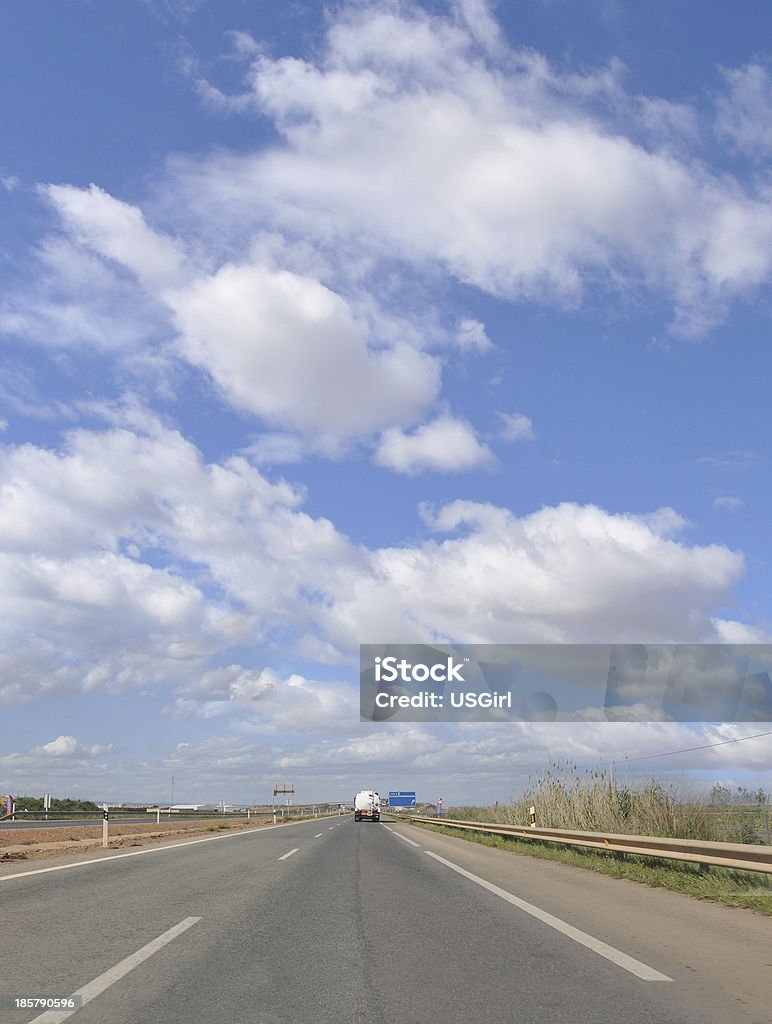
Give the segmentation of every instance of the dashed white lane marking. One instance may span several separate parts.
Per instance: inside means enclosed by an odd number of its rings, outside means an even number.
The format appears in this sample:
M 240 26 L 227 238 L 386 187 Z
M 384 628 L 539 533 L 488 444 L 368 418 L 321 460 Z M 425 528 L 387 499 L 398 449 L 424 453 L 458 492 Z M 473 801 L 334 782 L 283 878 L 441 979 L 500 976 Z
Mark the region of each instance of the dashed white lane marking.
M 222 836 L 216 836 L 193 840 L 183 841 L 166 846 L 95 858 L 91 860 L 65 864 L 4 875 L 0 875 L 0 883 L 23 877 L 79 868 L 89 867 L 94 864 L 116 861 L 132 857 L 144 856 L 166 852 L 186 847 L 214 841 L 220 841 L 250 835 L 260 835 L 279 828 L 289 829 L 306 823 L 294 822 L 283 825 L 274 825 L 237 832 Z
M 127 974 L 199 921 L 201 917 L 188 917 L 153 940 L 72 994 L 72 997 L 80 997 L 80 1006 L 85 1005 Z M 49 1010 L 35 1018 L 30 1024 L 58 1024 L 77 1012 L 77 1008 L 70 1010 Z
M 299 851 L 299 848 L 295 848 L 282 856 L 277 859 L 284 861 Z

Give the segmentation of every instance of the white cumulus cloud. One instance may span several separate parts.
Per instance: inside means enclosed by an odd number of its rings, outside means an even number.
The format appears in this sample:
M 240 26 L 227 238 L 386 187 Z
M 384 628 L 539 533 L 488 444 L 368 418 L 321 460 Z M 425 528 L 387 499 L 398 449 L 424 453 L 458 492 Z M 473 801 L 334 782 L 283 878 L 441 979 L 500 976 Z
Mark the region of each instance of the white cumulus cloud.
M 632 283 L 666 292 L 675 309 L 675 329 L 685 334 L 701 333 L 722 315 L 727 300 L 769 280 L 772 263 L 772 208 L 766 195 L 692 163 L 660 138 L 694 130 L 687 110 L 651 98 L 626 95 L 618 63 L 584 74 L 560 74 L 537 52 L 505 48 L 487 4 L 465 3 L 449 16 L 432 14 L 414 5 L 362 3 L 345 6 L 331 20 L 326 42 L 313 59 L 254 57 L 245 78 L 255 108 L 272 119 L 284 142 L 262 155 L 218 155 L 204 165 L 178 164 L 181 185 L 210 216 L 267 219 L 277 230 L 313 240 L 327 251 L 366 251 L 376 264 L 399 257 L 414 267 L 442 268 L 456 280 L 506 299 L 578 302 L 589 287 Z M 630 115 L 624 124 L 618 120 L 619 109 Z
M 112 751 L 112 745 L 84 745 L 71 735 L 60 735 L 55 739 L 31 751 L 31 755 L 41 755 L 45 757 L 62 758 L 88 758 L 100 755 Z
M 644 515 L 615 514 L 595 506 L 566 503 L 519 516 L 497 505 L 461 500 L 422 511 L 429 536 L 387 548 L 356 545 L 331 522 L 302 509 L 303 494 L 285 482 L 271 483 L 241 456 L 207 464 L 189 440 L 149 419 L 144 432 L 123 427 L 72 431 L 59 451 L 27 444 L 0 450 L 0 699 L 12 705 L 38 695 L 61 695 L 82 690 L 152 689 L 165 684 L 189 691 L 234 647 L 245 648 L 266 667 L 266 651 L 278 645 L 327 663 L 350 658 L 364 638 L 393 642 L 429 642 L 441 637 L 466 642 L 585 641 L 713 641 L 732 632 L 731 620 L 715 618 L 745 567 L 742 555 L 721 545 L 692 545 L 685 540 L 686 522 L 670 508 Z M 228 679 L 221 679 L 214 699 L 238 703 L 256 698 L 269 677 L 235 663 Z M 422 452 L 396 447 L 396 466 L 413 471 L 429 462 L 457 466 L 444 429 Z
M 361 324 L 357 323 L 347 302 L 317 281 L 286 271 L 274 271 L 255 265 L 226 265 L 215 274 L 169 296 L 181 335 L 180 347 L 188 359 L 211 374 L 234 405 L 255 413 L 270 423 L 310 433 L 338 437 L 365 435 L 393 423 L 411 423 L 419 420 L 439 389 L 439 362 L 405 343 L 378 348 L 370 347 Z
M 149 227 L 141 211 L 136 207 L 119 200 L 93 184 L 87 190 L 67 185 L 50 185 L 43 192 L 56 209 L 64 223 L 83 244 L 102 255 L 127 267 L 142 281 L 154 287 L 178 283 L 183 273 L 183 261 L 181 252 L 172 240 Z
M 534 642 L 697 642 L 717 639 L 710 611 L 725 598 L 745 567 L 741 555 L 720 545 L 690 546 L 678 537 L 687 524 L 668 508 L 651 515 L 615 515 L 595 506 L 565 503 L 518 517 L 502 507 L 470 501 L 454 501 L 435 511 L 424 509 L 425 521 L 434 531 L 450 535 L 442 541 L 379 549 L 369 555 L 369 571 L 342 574 L 332 600 L 318 613 L 328 636 L 341 647 L 353 648 L 364 636 L 382 638 L 383 642 L 423 642 L 439 640 L 491 643 Z
M 504 440 L 512 442 L 529 441 L 536 439 L 532 421 L 528 416 L 522 413 L 510 413 L 498 412 L 497 415 L 501 423 L 501 436 Z
M 715 498 L 713 502 L 714 507 L 732 512 L 740 510 L 745 506 L 745 502 L 741 499 L 737 497 L 728 495 L 723 495 Z
M 750 63 L 741 67 L 722 69 L 728 91 L 717 100 L 716 130 L 741 152 L 757 158 L 767 157 L 772 151 L 772 80 L 766 68 L 756 63 Z
M 396 428 L 391 428 L 383 433 L 375 454 L 376 463 L 395 472 L 411 475 L 415 475 L 428 470 L 443 472 L 462 472 L 490 465 L 495 459 L 488 446 L 479 441 L 473 428 L 466 422 L 445 414 L 421 426 L 409 433 Z

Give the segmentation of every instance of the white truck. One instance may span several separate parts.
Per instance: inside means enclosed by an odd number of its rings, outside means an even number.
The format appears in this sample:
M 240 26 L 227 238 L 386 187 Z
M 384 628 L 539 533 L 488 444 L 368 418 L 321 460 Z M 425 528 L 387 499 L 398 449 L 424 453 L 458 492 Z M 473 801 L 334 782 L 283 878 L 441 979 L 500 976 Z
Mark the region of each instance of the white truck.
M 364 790 L 357 793 L 354 802 L 354 807 L 355 821 L 368 820 L 378 822 L 380 819 L 380 814 L 381 806 L 379 794 L 371 790 Z

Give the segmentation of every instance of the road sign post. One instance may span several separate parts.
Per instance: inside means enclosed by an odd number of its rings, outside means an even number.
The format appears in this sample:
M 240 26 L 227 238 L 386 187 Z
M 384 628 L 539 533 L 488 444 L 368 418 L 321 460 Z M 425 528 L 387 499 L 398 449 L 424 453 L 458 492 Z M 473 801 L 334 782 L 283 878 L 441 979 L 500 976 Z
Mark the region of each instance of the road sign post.
M 275 799 L 277 795 L 286 796 L 294 796 L 295 790 L 294 784 L 275 784 L 273 788 L 273 797 L 272 806 L 273 824 L 276 824 L 276 814 Z M 282 819 L 284 815 L 284 811 L 282 807 Z

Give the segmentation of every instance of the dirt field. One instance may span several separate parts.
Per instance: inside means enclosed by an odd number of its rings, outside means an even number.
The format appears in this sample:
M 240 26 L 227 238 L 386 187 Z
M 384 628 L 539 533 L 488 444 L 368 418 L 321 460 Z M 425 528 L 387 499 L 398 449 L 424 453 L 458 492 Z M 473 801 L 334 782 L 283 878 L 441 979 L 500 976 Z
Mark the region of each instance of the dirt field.
M 102 826 L 84 826 L 74 825 L 70 827 L 0 830 L 0 863 L 36 860 L 94 850 L 102 845 Z M 259 828 L 271 822 L 270 818 L 253 818 L 248 821 L 236 821 L 210 820 L 187 823 L 163 822 L 159 824 L 131 822 L 120 824 L 109 823 L 109 849 L 143 846 L 192 835 Z

